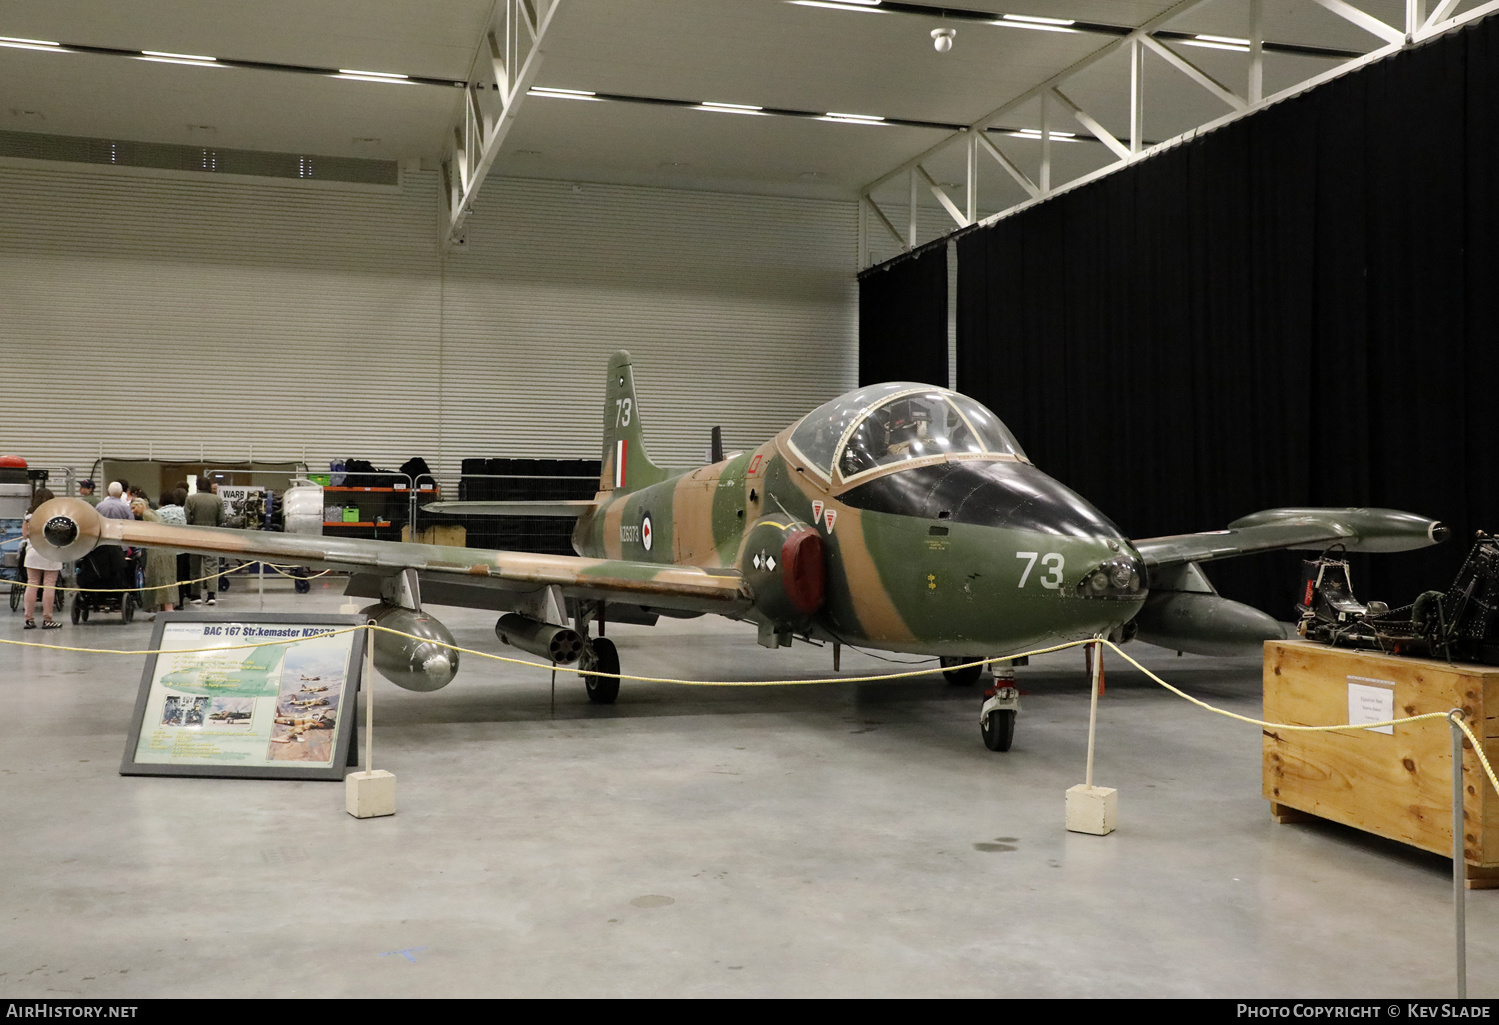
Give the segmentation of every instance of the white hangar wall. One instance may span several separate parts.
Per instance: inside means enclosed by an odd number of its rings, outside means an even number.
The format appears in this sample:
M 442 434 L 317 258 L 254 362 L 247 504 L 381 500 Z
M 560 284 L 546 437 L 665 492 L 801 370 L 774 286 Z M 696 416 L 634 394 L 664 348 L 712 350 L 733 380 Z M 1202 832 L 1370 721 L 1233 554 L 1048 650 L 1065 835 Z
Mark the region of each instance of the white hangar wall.
M 857 366 L 856 210 L 855 204 L 519 179 L 491 180 L 468 227 L 469 246 L 443 259 L 437 247 L 437 184 L 432 173 L 407 174 L 401 187 L 353 186 L 95 170 L 17 162 L 0 165 L 0 356 L 7 397 L 0 405 L 0 451 L 21 453 L 35 466 L 88 468 L 99 455 L 164 458 L 305 458 L 314 470 L 347 455 L 390 467 L 421 454 L 446 481 L 456 479 L 461 458 L 476 456 L 597 457 L 605 359 L 617 347 L 633 351 L 648 442 L 657 461 L 687 465 L 702 457 L 711 425 L 722 424 L 729 448 L 755 444 L 813 405 L 853 385 Z

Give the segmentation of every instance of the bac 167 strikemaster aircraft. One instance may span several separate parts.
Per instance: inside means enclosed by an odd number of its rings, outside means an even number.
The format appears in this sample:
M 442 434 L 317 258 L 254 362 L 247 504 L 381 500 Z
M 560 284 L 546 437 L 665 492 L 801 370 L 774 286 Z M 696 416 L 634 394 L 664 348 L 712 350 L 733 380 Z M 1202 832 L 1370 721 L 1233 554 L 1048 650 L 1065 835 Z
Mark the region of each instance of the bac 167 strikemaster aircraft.
M 1217 596 L 1198 564 L 1257 551 L 1341 545 L 1350 551 L 1392 552 L 1433 544 L 1449 533 L 1439 522 L 1381 509 L 1275 509 L 1244 517 L 1224 530 L 1132 541 L 1088 502 L 1032 465 L 1003 422 L 978 402 L 946 389 L 911 383 L 871 385 L 827 402 L 758 447 L 685 472 L 660 469 L 645 452 L 630 355 L 622 350 L 610 360 L 604 406 L 602 475 L 595 499 L 571 502 L 436 503 L 432 511 L 576 516 L 573 557 L 100 519 L 81 499 L 56 498 L 36 511 L 34 542 L 54 558 L 75 559 L 99 544 L 158 545 L 204 554 L 280 561 L 351 572 L 347 594 L 381 599 L 364 612 L 379 623 L 427 640 L 375 634 L 375 667 L 399 686 L 426 692 L 447 685 L 459 666 L 451 635 L 422 603 L 500 610 L 499 639 L 561 665 L 617 675 L 621 662 L 604 626 L 713 613 L 754 623 L 766 648 L 790 644 L 795 637 L 942 657 L 950 681 L 970 684 L 980 673 L 950 666 L 1086 638 L 1143 639 L 1175 649 L 1213 655 L 1252 651 L 1284 631 L 1270 615 Z M 980 732 L 991 750 L 1009 750 L 1018 703 L 1014 686 L 999 686 L 981 707 Z M 615 701 L 619 679 L 586 675 L 587 695 L 597 703 Z

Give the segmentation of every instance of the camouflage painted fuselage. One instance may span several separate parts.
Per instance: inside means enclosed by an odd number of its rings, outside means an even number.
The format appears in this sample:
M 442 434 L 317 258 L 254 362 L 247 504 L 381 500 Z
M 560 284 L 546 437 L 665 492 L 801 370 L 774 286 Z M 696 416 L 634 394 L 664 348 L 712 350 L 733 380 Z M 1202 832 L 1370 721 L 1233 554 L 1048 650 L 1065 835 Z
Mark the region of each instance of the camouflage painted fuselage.
M 1135 615 L 1147 594 L 1138 578 L 1130 594 L 1088 585 L 1102 567 L 1142 563 L 1126 537 L 1084 500 L 1022 459 L 960 456 L 896 467 L 843 486 L 823 482 L 790 445 L 791 427 L 755 449 L 626 493 L 607 490 L 611 473 L 606 450 L 605 484 L 597 508 L 579 519 L 572 539 L 578 554 L 591 557 L 739 570 L 757 599 L 744 617 L 783 637 L 789 632 L 887 650 L 955 656 L 1000 655 L 1114 631 Z M 821 606 L 807 615 L 773 600 L 781 581 L 780 539 L 798 530 L 815 530 L 823 542 L 825 581 Z

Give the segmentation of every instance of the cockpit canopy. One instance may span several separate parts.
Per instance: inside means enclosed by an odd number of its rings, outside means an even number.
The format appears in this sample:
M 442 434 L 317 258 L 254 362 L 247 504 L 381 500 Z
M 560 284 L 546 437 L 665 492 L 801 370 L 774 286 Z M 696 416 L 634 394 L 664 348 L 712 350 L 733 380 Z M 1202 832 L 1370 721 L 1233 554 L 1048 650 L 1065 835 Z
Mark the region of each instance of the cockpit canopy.
M 950 390 L 908 382 L 894 382 L 868 386 L 841 396 L 811 411 L 793 430 L 790 443 L 811 466 L 831 481 L 835 466 L 843 483 L 860 475 L 897 464 L 953 456 L 999 456 L 1028 461 L 1018 442 L 997 416 L 976 401 Z

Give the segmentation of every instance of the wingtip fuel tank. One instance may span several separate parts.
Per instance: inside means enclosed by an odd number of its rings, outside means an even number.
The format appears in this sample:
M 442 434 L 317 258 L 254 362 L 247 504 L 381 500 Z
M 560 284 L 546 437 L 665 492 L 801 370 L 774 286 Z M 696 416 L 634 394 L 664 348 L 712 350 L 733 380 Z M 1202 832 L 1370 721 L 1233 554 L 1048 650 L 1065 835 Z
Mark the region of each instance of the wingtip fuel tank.
M 1294 507 L 1265 510 L 1229 523 L 1230 529 L 1270 525 L 1324 525 L 1347 539 L 1341 542 L 1347 551 L 1379 553 L 1403 552 L 1439 543 L 1450 537 L 1450 529 L 1439 521 L 1400 510 L 1380 508 L 1309 508 Z M 1319 550 L 1328 546 L 1319 543 L 1308 547 Z
M 95 548 L 101 542 L 103 519 L 94 507 L 82 499 L 70 497 L 53 498 L 41 506 L 33 513 L 30 542 L 38 551 L 55 560 L 64 561 L 76 560 Z

